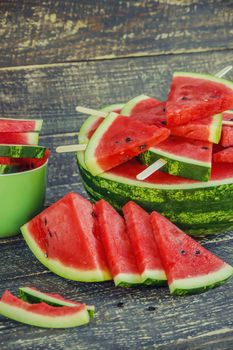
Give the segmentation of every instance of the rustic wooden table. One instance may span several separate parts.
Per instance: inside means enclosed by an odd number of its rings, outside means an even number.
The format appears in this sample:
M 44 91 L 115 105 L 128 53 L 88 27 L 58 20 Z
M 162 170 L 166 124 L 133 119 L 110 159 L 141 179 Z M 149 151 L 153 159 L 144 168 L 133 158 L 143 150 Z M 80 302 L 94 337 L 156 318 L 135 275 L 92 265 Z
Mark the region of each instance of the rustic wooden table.
M 46 204 L 50 204 L 71 190 L 86 195 L 79 176 L 74 154 L 57 155 L 54 150 L 57 145 L 75 143 L 83 117 L 75 112 L 76 104 L 97 108 L 107 104 L 126 101 L 134 96 L 143 93 L 162 99 L 166 98 L 173 70 L 187 70 L 201 72 L 215 72 L 232 63 L 233 33 L 233 2 L 225 0 L 193 1 L 189 0 L 101 1 L 83 0 L 37 1 L 15 0 L 1 0 L 0 5 L 0 85 L 1 116 L 34 118 L 39 117 L 45 121 L 40 143 L 51 148 L 52 154 L 49 165 L 49 174 Z M 0 240 L 0 294 L 7 288 L 15 293 L 19 286 L 31 285 L 47 291 L 60 293 L 64 296 L 96 305 L 96 318 L 87 326 L 64 330 L 50 330 L 26 326 L 0 317 L 0 349 L 57 349 L 169 349 L 177 350 L 186 349 L 233 349 L 233 279 L 224 286 L 200 295 L 185 297 L 172 297 L 166 288 L 143 288 L 128 289 L 114 288 L 113 283 L 85 284 L 68 281 L 49 272 L 33 257 L 21 236 Z M 233 265 L 233 232 L 204 239 L 203 243 L 213 252 Z M 232 72 L 228 77 L 233 78 Z

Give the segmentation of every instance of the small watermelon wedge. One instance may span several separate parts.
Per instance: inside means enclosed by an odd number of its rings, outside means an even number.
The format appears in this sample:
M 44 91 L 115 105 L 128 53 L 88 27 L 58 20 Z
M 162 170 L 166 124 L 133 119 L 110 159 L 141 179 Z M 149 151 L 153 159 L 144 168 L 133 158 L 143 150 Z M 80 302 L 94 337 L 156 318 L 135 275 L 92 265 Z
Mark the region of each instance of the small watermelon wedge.
M 135 113 L 139 113 L 148 109 L 150 109 L 160 104 L 161 102 L 154 98 L 152 98 L 146 95 L 142 94 L 142 95 L 137 96 L 130 100 L 125 104 L 121 110 L 121 115 L 126 116 L 131 116 L 135 114 Z
M 233 147 L 228 147 L 213 154 L 213 161 L 219 163 L 233 163 Z
M 174 72 L 173 77 L 166 107 L 167 124 L 169 127 L 186 124 L 197 119 L 203 119 L 222 112 L 229 109 L 233 108 L 233 83 L 229 81 L 210 75 L 186 72 Z
M 127 229 L 133 249 L 137 264 L 143 283 L 149 285 L 162 285 L 166 284 L 166 275 L 164 270 L 156 243 L 154 239 L 152 227 L 150 221 L 150 215 L 144 210 L 134 202 L 131 201 L 122 207 Z
M 224 283 L 233 275 L 233 267 L 214 255 L 189 236 L 187 235 L 163 216 L 156 212 L 152 212 L 151 217 L 151 223 L 153 228 L 154 236 L 158 246 L 162 262 L 167 275 L 169 288 L 171 293 L 179 295 L 191 294 L 203 292 L 208 289 L 213 288 Z
M 38 132 L 27 132 L 23 133 L 17 132 L 1 132 L 0 130 L 0 144 L 9 144 L 28 145 L 38 145 L 38 142 L 39 136 Z
M 197 180 L 202 181 L 209 181 L 211 172 L 212 148 L 212 143 L 204 141 L 194 140 L 189 139 L 171 135 L 168 139 L 155 146 L 152 147 L 141 155 L 140 158 L 144 164 L 149 165 L 153 163 L 157 160 L 161 158 L 167 161 L 167 164 L 163 166 L 162 171 L 169 173 L 169 174 Z
M 46 147 L 38 146 L 24 145 L 20 145 L 10 144 L 8 145 L 0 144 L 0 157 L 22 158 L 41 158 L 45 157 Z
M 34 326 L 42 327 L 47 328 L 65 328 L 74 327 L 82 325 L 89 323 L 90 317 L 87 308 L 85 304 L 81 304 L 74 306 L 65 306 L 57 307 L 49 305 L 43 302 L 36 304 L 30 304 L 18 298 L 13 295 L 8 291 L 5 291 L 0 300 L 0 314 L 13 320 Z
M 126 118 L 113 112 L 109 114 L 93 134 L 87 145 L 85 152 L 85 162 L 86 166 L 92 175 L 98 175 L 138 155 L 146 150 L 151 146 L 156 144 L 166 139 L 169 135 L 169 130 L 165 128 L 160 128 L 156 126 L 147 125 L 138 121 L 135 121 L 130 118 Z
M 228 147 L 233 146 L 233 111 L 227 111 L 223 113 L 223 122 L 225 123 L 222 128 L 222 131 L 220 143 L 223 147 Z M 226 124 L 230 123 L 229 124 L 229 125 Z
M 98 282 L 112 279 L 110 272 L 106 263 L 103 248 L 100 240 L 98 223 L 95 217 L 94 208 L 93 204 L 86 199 L 75 193 L 69 193 L 35 217 L 20 229 L 26 242 L 33 253 L 41 263 L 53 272 L 65 278 L 82 282 Z
M 8 132 L 6 133 L 13 132 L 18 132 L 22 133 L 29 132 L 40 132 L 42 127 L 43 121 L 44 120 L 38 119 L 24 119 L 6 118 L 0 118 L 0 132 Z
M 130 241 L 128 234 L 127 236 L 126 226 L 124 220 L 110 204 L 104 200 L 99 200 L 95 206 L 96 212 L 101 234 L 101 238 L 105 251 L 110 270 L 116 286 L 124 287 L 128 287 L 142 283 L 141 277 L 138 268 Z
M 32 304 L 35 303 L 44 302 L 49 305 L 56 306 L 77 306 L 81 305 L 81 303 L 66 299 L 61 296 L 61 295 L 53 293 L 48 293 L 42 292 L 35 288 L 31 287 L 20 287 L 19 290 L 19 295 L 20 299 Z M 90 316 L 93 317 L 95 309 L 94 305 L 86 305 L 88 311 Z

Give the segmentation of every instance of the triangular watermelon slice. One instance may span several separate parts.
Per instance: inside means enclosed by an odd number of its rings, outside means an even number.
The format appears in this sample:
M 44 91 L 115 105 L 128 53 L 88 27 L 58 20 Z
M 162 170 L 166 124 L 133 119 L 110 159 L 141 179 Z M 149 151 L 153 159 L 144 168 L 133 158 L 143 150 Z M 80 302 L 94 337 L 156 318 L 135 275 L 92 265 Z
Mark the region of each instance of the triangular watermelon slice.
M 223 114 L 223 120 L 224 124 L 222 128 L 222 131 L 220 143 L 223 147 L 228 147 L 233 146 L 233 111 L 225 111 Z
M 152 98 L 146 95 L 142 94 L 142 95 L 137 96 L 130 100 L 125 104 L 121 110 L 121 115 L 126 116 L 131 116 L 137 113 L 139 113 L 146 110 L 154 107 L 160 104 L 161 102 L 154 98 Z
M 97 282 L 112 279 L 105 260 L 103 248 L 100 241 L 98 224 L 94 212 L 94 206 L 86 199 L 75 193 L 69 193 L 57 202 L 52 205 L 23 226 L 21 230 L 25 240 L 29 247 L 40 262 L 53 272 L 63 277 L 73 280 L 91 282 Z
M 170 133 L 168 129 L 149 125 L 119 115 L 115 113 L 110 113 L 96 130 L 89 141 L 85 153 L 85 162 L 86 166 L 92 175 L 97 175 L 106 171 L 116 166 L 129 160 L 143 152 L 153 145 L 159 143 L 167 138 Z
M 153 163 L 157 160 L 161 158 L 167 161 L 167 164 L 163 166 L 161 170 L 167 172 L 172 175 L 181 176 L 181 177 L 195 179 L 201 181 L 208 181 L 210 177 L 211 170 L 212 150 L 212 143 L 197 140 L 193 140 L 176 136 L 171 135 L 168 139 L 155 146 L 151 147 L 148 151 L 143 153 L 140 157 L 143 163 L 149 165 Z
M 222 284 L 233 275 L 233 267 L 228 264 L 207 250 L 164 217 L 156 212 L 151 213 L 151 221 L 154 233 L 154 236 L 158 246 L 163 265 L 167 275 L 170 292 L 174 294 L 181 295 L 203 292 L 208 289 Z
M 171 87 L 166 106 L 167 125 L 170 127 L 184 124 L 197 119 L 203 119 L 224 111 L 233 108 L 233 83 L 229 81 L 210 75 L 186 72 L 174 72 Z
M 134 202 L 131 201 L 122 207 L 127 228 L 127 232 L 128 232 L 133 249 L 137 264 L 144 284 L 153 285 L 165 285 L 167 278 L 164 269 L 162 265 L 158 250 L 157 245 L 154 239 L 152 227 L 150 221 L 150 215 L 144 210 Z
M 105 251 L 110 270 L 116 286 L 127 287 L 142 283 L 141 277 L 138 268 L 129 237 L 127 234 L 126 227 L 124 220 L 110 204 L 104 200 L 101 200 L 97 202 L 95 207 L 101 234 L 101 238 Z

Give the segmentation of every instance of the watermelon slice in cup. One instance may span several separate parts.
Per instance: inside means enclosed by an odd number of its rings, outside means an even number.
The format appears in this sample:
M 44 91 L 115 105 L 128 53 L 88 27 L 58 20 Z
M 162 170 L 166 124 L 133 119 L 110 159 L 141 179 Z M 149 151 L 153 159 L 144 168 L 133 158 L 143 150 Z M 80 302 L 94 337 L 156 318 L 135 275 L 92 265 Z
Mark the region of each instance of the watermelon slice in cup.
M 23 145 L 19 145 L 11 144 L 7 145 L 3 144 L 0 144 L 0 157 L 22 158 L 41 158 L 45 157 L 46 147 L 39 146 Z
M 167 125 L 170 127 L 186 124 L 197 119 L 203 119 L 222 112 L 229 109 L 233 108 L 233 83 L 229 81 L 211 75 L 185 72 L 174 72 L 173 77 L 166 107 Z
M 101 238 L 105 251 L 110 270 L 116 286 L 124 287 L 128 287 L 142 283 L 142 281 L 130 241 L 128 234 L 127 236 L 126 226 L 124 220 L 112 206 L 108 202 L 101 200 L 96 203 L 95 207 L 101 234 Z
M 74 306 L 64 306 L 58 307 L 49 305 L 43 302 L 36 304 L 30 304 L 18 298 L 13 295 L 8 291 L 5 291 L 0 300 L 0 314 L 13 320 L 34 326 L 42 327 L 47 328 L 65 328 L 74 327 L 82 325 L 89 323 L 90 319 L 86 304 L 81 304 Z
M 151 285 L 162 285 L 166 284 L 166 275 L 164 270 L 156 243 L 154 239 L 152 227 L 150 221 L 150 215 L 144 210 L 134 202 L 131 201 L 124 205 L 122 209 L 131 243 L 142 280 L 144 284 Z
M 31 132 L 40 132 L 42 127 L 43 121 L 44 120 L 38 119 L 24 119 L 4 118 L 0 118 L 0 131 L 3 132 L 9 133 L 14 132 L 20 133 Z
M 126 118 L 113 112 L 109 114 L 93 134 L 87 145 L 85 152 L 85 163 L 87 168 L 93 175 L 97 175 L 106 171 L 138 155 L 146 150 L 151 146 L 160 142 L 166 139 L 170 133 L 168 129 L 155 126 L 150 126 L 138 121 L 135 121 L 130 118 Z
M 191 294 L 203 292 L 208 289 L 213 288 L 224 283 L 233 275 L 233 267 L 228 264 L 207 250 L 163 216 L 156 212 L 151 213 L 151 221 L 155 238 L 160 254 L 163 265 L 167 275 L 169 288 L 171 293 L 179 295 Z

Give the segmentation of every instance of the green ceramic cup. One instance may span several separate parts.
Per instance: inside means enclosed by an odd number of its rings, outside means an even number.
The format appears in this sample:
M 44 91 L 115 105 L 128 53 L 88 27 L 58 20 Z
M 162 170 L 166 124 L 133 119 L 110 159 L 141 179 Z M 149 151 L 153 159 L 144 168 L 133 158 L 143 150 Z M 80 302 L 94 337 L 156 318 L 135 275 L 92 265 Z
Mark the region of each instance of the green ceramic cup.
M 44 203 L 47 178 L 47 161 L 45 164 L 35 169 L 18 173 L 0 175 L 0 238 L 13 236 L 20 233 L 20 227 L 28 221 L 42 209 Z

